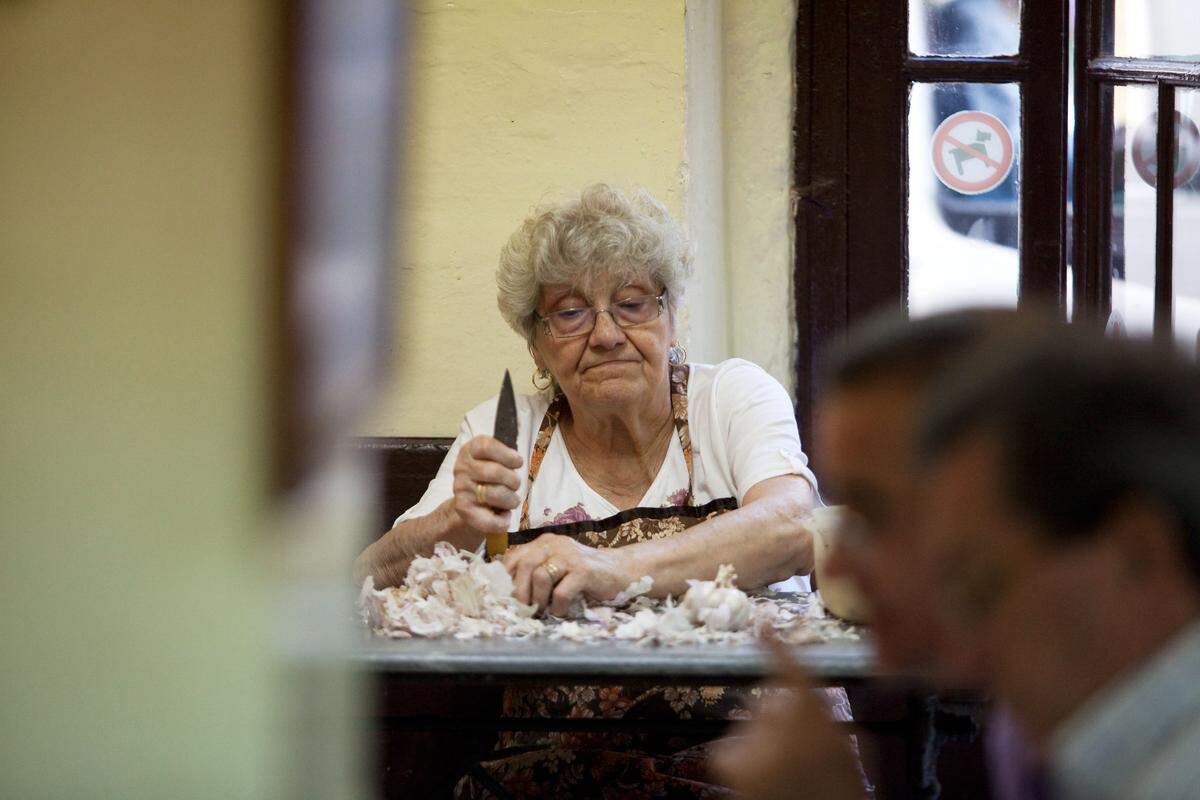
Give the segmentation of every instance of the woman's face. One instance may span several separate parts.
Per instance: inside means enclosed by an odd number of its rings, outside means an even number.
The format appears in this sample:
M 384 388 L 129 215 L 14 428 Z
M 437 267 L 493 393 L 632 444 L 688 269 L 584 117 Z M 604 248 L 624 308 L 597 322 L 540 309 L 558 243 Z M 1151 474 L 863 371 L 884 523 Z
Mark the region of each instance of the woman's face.
M 573 407 L 582 406 L 599 413 L 606 411 L 619 412 L 632 404 L 645 403 L 655 390 L 668 385 L 667 352 L 674 336 L 673 321 L 665 309 L 655 320 L 631 327 L 620 328 L 609 313 L 598 313 L 591 333 L 566 339 L 550 337 L 542 323 L 537 324 L 532 352 L 539 369 L 547 367 Z M 611 282 L 584 288 L 566 285 L 542 286 L 537 312 L 542 316 L 566 309 L 591 306 L 602 309 L 633 297 L 662 294 L 662 288 L 647 279 L 625 283 Z

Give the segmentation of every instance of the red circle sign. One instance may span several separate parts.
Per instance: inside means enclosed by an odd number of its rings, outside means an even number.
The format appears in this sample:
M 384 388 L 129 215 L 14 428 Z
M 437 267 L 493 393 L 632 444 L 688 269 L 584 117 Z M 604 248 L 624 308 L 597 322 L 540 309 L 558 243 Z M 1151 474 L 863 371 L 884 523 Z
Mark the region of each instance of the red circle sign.
M 1174 114 L 1175 130 L 1175 163 L 1174 188 L 1179 188 L 1191 181 L 1200 170 L 1200 131 L 1194 121 L 1176 110 Z M 1157 146 L 1158 115 L 1155 111 L 1139 127 L 1132 141 L 1132 161 L 1139 176 L 1151 187 L 1156 187 L 1158 173 Z
M 1014 159 L 1013 140 L 1007 127 L 994 115 L 976 111 L 962 111 L 952 115 L 942 122 L 934 133 L 931 156 L 934 171 L 940 181 L 949 188 L 962 194 L 975 195 L 991 191 L 1003 182 L 1011 170 Z

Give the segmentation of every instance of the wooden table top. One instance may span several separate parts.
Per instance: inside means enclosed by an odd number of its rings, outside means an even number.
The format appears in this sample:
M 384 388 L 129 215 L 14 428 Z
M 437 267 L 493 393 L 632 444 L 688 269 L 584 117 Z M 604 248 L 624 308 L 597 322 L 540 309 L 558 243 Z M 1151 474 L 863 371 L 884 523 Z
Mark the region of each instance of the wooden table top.
M 625 641 L 579 642 L 541 638 L 517 639 L 386 639 L 365 633 L 351 658 L 356 667 L 416 681 L 497 683 L 515 680 L 526 682 L 659 681 L 690 683 L 719 683 L 725 685 L 755 683 L 770 675 L 770 658 L 759 644 L 697 644 L 657 646 Z M 892 677 L 879 670 L 872 644 L 866 638 L 793 645 L 793 653 L 818 683 L 854 681 Z

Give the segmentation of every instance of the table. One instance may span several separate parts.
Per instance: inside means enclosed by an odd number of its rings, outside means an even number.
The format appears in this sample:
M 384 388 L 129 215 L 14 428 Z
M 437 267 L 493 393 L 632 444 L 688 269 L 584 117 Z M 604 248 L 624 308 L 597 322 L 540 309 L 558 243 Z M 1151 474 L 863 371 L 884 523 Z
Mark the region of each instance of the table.
M 759 682 L 769 674 L 769 662 L 758 644 L 734 645 L 695 644 L 668 646 L 644 645 L 629 641 L 581 642 L 542 639 L 387 639 L 366 635 L 354 655 L 354 662 L 361 668 L 416 682 L 458 682 L 508 685 L 513 682 L 554 684 L 604 682 L 745 685 Z M 863 638 L 795 646 L 796 656 L 818 683 L 835 684 L 887 677 L 903 680 L 901 675 L 887 676 L 878 668 L 871 643 Z
M 517 685 L 611 684 L 744 686 L 759 683 L 769 675 L 770 662 L 758 644 L 650 646 L 627 641 L 579 642 L 539 638 L 462 640 L 382 639 L 365 633 L 353 656 L 354 666 L 374 677 L 378 692 L 375 725 L 389 733 L 442 732 L 461 742 L 500 730 L 602 731 L 628 729 L 631 725 L 619 719 L 538 719 L 501 717 L 494 702 L 499 687 Z M 936 781 L 932 787 L 924 777 L 936 756 L 929 733 L 936 711 L 935 694 L 919 681 L 880 669 L 870 640 L 865 638 L 793 646 L 793 653 L 818 684 L 846 686 L 851 695 L 858 726 L 885 745 L 876 777 L 881 797 L 937 797 Z M 633 721 L 639 731 L 686 732 L 717 736 L 730 724 L 722 719 Z

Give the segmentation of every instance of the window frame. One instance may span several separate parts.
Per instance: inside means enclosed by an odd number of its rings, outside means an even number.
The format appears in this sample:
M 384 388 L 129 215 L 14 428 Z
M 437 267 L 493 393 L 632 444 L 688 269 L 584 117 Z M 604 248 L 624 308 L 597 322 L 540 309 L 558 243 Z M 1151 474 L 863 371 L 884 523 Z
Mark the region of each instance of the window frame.
M 812 430 L 813 408 L 826 350 L 850 327 L 881 308 L 906 303 L 908 270 L 908 119 L 910 84 L 949 82 L 1017 83 L 1021 88 L 1021 166 L 1018 303 L 1048 307 L 1065 316 L 1069 2 L 1022 1 L 1020 49 L 1016 56 L 916 56 L 909 52 L 909 0 L 890 6 L 843 0 L 800 0 L 797 7 L 795 68 L 797 95 L 794 135 L 794 220 L 796 233 L 793 289 L 797 332 L 795 364 L 796 411 L 802 432 Z M 849 157 L 850 120 L 872 118 L 876 124 L 854 129 L 854 151 L 869 158 Z M 894 165 L 877 171 L 870 164 Z
M 1086 235 L 1075 237 L 1073 263 L 1077 265 L 1074 298 L 1077 319 L 1106 325 L 1112 312 L 1112 279 L 1113 109 L 1112 90 L 1120 86 L 1153 85 L 1157 90 L 1158 120 L 1174 118 L 1176 89 L 1200 89 L 1200 61 L 1115 56 L 1115 0 L 1077 0 L 1075 23 L 1076 52 L 1074 61 L 1076 122 L 1073 207 Z M 1153 331 L 1156 341 L 1167 342 L 1173 339 L 1174 207 L 1174 181 L 1156 181 L 1155 270 Z M 1174 125 L 1159 125 L 1156 144 L 1159 174 L 1175 174 Z

